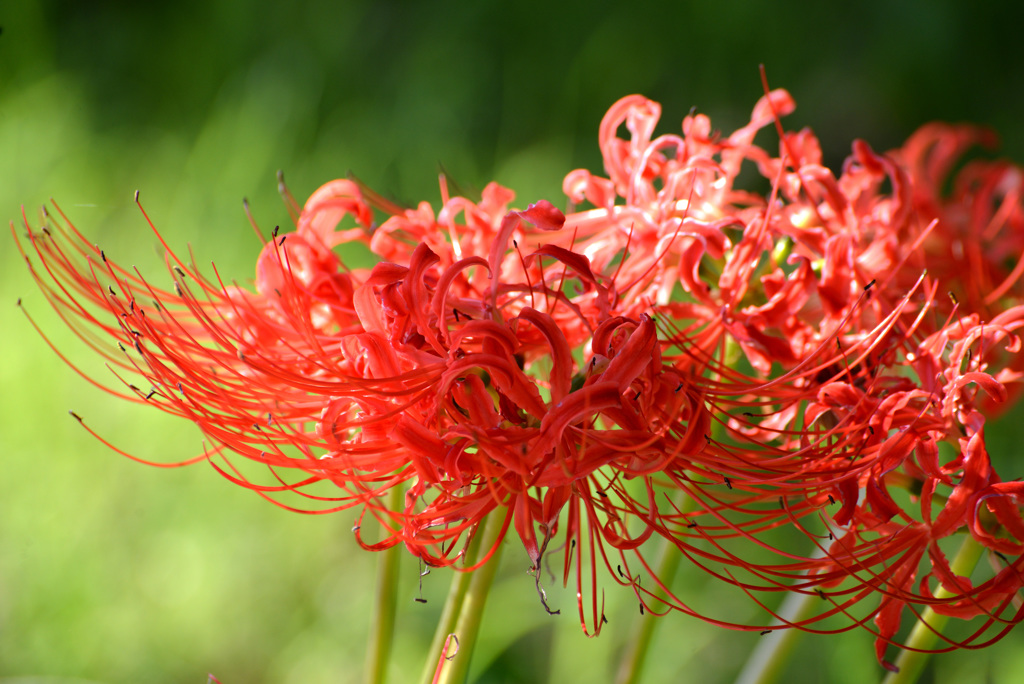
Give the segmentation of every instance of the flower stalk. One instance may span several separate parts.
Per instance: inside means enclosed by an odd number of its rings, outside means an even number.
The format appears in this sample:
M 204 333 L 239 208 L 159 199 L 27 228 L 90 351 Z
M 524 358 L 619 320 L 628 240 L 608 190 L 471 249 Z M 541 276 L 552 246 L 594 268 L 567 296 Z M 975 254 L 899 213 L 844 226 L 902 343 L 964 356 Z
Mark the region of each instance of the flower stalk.
M 640 679 L 656 626 L 660 621 L 653 615 L 645 613 L 639 617 L 632 631 L 632 636 L 626 644 L 615 680 L 617 684 L 636 684 Z M 671 582 L 679 567 L 682 557 L 675 546 L 665 541 L 657 569 L 657 576 L 664 582 Z M 665 592 L 659 589 L 655 595 L 659 598 L 665 598 Z
M 620 660 L 619 668 L 615 680 L 617 684 L 636 684 L 640 679 L 657 623 L 652 614 L 646 613 L 639 616 L 631 632 L 632 636 L 627 642 Z M 666 540 L 663 544 L 655 575 L 670 586 L 680 566 L 682 555 L 675 546 Z M 687 505 L 693 502 L 682 492 L 676 492 L 673 505 L 682 510 L 687 510 Z M 656 598 L 662 600 L 667 598 L 667 592 L 659 587 L 654 594 Z
M 472 573 L 454 571 L 449 591 L 430 645 L 425 665 L 420 681 L 424 684 L 430 684 L 434 679 L 435 674 L 439 666 L 438 660 L 442 660 L 450 655 L 448 645 L 450 641 L 450 637 L 454 632 L 461 608 L 472 578 Z M 479 539 L 475 539 L 471 545 L 471 554 L 475 555 L 476 550 L 479 546 Z
M 366 684 L 384 684 L 386 678 L 394 631 L 397 589 L 402 550 L 397 546 L 379 553 L 373 614 L 369 641 L 366 655 L 365 680 Z M 388 493 L 389 507 L 397 507 L 401 502 L 402 493 L 400 488 L 394 488 Z
M 917 681 L 950 617 L 938 614 L 930 607 L 923 610 L 894 665 L 898 670 L 889 672 L 882 684 L 912 684 Z M 972 536 L 968 533 L 951 564 L 951 570 L 956 576 L 969 577 L 986 549 Z M 936 598 L 945 599 L 957 595 L 943 585 L 936 591 Z
M 462 684 L 466 681 L 484 610 L 494 576 L 500 563 L 501 546 L 500 539 L 505 526 L 505 521 L 501 515 L 490 515 L 478 539 L 474 540 L 466 565 L 474 565 L 493 548 L 494 552 L 484 565 L 471 572 L 458 572 L 453 581 L 452 588 L 437 628 L 424 671 L 424 682 L 431 681 L 435 684 Z M 456 636 L 455 649 L 447 648 L 449 634 Z M 437 657 L 448 660 L 435 675 Z
M 772 684 L 777 681 L 790 657 L 796 644 L 802 633 L 796 629 L 784 628 L 765 635 L 753 651 L 736 680 L 736 684 Z M 820 601 L 820 597 L 816 594 L 792 592 L 787 596 L 779 610 L 779 615 L 788 622 L 796 622 L 811 614 L 811 601 Z M 782 621 L 775 621 L 781 626 Z

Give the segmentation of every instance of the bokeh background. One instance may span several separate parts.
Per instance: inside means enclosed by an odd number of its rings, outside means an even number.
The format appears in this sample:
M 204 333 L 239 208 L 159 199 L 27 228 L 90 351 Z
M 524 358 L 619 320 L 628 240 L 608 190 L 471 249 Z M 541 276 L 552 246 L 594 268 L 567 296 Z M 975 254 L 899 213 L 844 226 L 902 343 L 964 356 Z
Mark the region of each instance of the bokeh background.
M 559 204 L 561 177 L 575 167 L 601 168 L 595 133 L 603 111 L 621 95 L 638 91 L 664 104 L 662 131 L 671 131 L 694 105 L 727 133 L 744 122 L 761 91 L 757 65 L 765 62 L 772 86 L 789 88 L 799 105 L 785 124 L 815 128 L 831 165 L 838 167 L 855 136 L 889 150 L 930 119 L 967 120 L 990 125 L 1003 135 L 1003 154 L 1024 163 L 1024 52 L 1018 35 L 1024 20 L 1021 4 L 930 0 L 844 3 L 652 2 L 602 6 L 600 2 L 465 2 L 202 0 L 156 3 L 41 0 L 0 4 L 0 215 L 19 224 L 23 205 L 32 223 L 50 197 L 110 254 L 161 281 L 162 258 L 132 199 L 135 190 L 170 243 L 240 281 L 250 277 L 259 247 L 241 208 L 246 197 L 264 229 L 289 220 L 275 188 L 279 168 L 300 201 L 321 183 L 351 171 L 383 193 L 406 203 L 438 199 L 437 176 L 442 169 L 467 194 L 495 179 L 516 189 L 523 205 L 544 196 Z M 146 459 L 175 460 L 202 451 L 197 430 L 119 403 L 89 386 L 53 355 L 16 307 L 17 298 L 80 367 L 100 377 L 107 373 L 50 315 L 9 239 L 0 252 L 0 683 L 203 683 L 211 672 L 225 684 L 358 682 L 365 648 L 375 559 L 352 544 L 352 514 L 302 516 L 282 511 L 220 478 L 207 465 L 167 471 L 138 465 L 103 448 L 66 414 L 71 408 L 115 443 Z M 625 592 L 608 593 L 610 628 L 596 641 L 581 635 L 571 596 L 555 592 L 564 614 L 551 619 L 539 606 L 522 552 L 510 544 L 489 607 L 472 677 L 486 682 L 607 681 L 623 640 L 639 616 Z M 758 639 L 673 615 L 660 624 L 645 681 L 730 681 Z M 424 579 L 421 606 L 415 564 L 404 563 L 392 681 L 418 677 L 449 578 L 439 571 Z M 866 634 L 801 638 L 785 678 L 801 682 L 863 682 L 881 678 Z M 991 649 L 934 658 L 922 682 L 1012 682 L 1024 669 L 1024 640 L 1018 632 Z M 1022 438 L 1010 418 L 995 438 L 1011 464 Z M 683 567 L 676 584 L 706 595 L 703 578 Z

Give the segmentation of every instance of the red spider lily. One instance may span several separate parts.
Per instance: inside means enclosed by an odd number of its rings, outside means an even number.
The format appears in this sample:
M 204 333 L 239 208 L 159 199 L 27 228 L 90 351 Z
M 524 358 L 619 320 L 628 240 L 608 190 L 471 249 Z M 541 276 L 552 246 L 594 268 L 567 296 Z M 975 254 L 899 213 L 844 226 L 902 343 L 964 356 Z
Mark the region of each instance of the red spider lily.
M 546 201 L 510 211 L 511 191 L 491 183 L 479 203 L 446 194 L 437 215 L 426 202 L 374 225 L 371 196 L 350 179 L 320 187 L 296 215 L 296 230 L 267 240 L 257 263 L 254 291 L 205 277 L 168 249 L 174 292 L 162 290 L 109 260 L 60 214 L 28 237 L 43 269 L 32 268 L 37 282 L 64 321 L 105 358 L 125 384 L 111 393 L 194 421 L 211 442 L 205 458 L 226 477 L 290 509 L 326 512 L 352 508 L 381 520 L 383 537 L 359 542 L 372 550 L 402 544 L 430 566 L 454 565 L 482 521 L 493 515 L 515 530 L 537 572 L 545 554 L 564 548 L 563 581 L 575 576 L 584 630 L 601 629 L 598 569 L 602 564 L 652 612 L 674 609 L 734 628 L 761 629 L 691 606 L 658 577 L 645 556 L 648 540 L 662 537 L 703 570 L 773 610 L 763 595 L 794 591 L 821 595 L 820 611 L 787 625 L 813 631 L 838 631 L 861 624 L 878 634 L 878 658 L 898 639 L 901 615 L 926 608 L 983 623 L 975 633 L 948 645 L 982 645 L 1024 618 L 1018 604 L 1024 548 L 1020 482 L 1002 482 L 989 462 L 984 439 L 985 417 L 1017 384 L 1024 306 L 1017 296 L 1020 210 L 1019 169 L 1004 165 L 969 167 L 950 199 L 939 194 L 951 158 L 971 136 L 956 129 L 926 129 L 897 154 L 879 154 L 859 141 L 838 178 L 824 166 L 812 132 L 785 133 L 778 121 L 795 106 L 787 92 L 776 89 L 759 100 L 748 125 L 723 138 L 704 115 L 688 115 L 679 134 L 654 137 L 659 105 L 635 95 L 615 103 L 599 127 L 607 177 L 574 170 L 563 184 L 570 201 L 593 206 L 565 215 Z M 996 570 L 973 580 L 952 575 L 944 546 L 956 535 L 970 535 L 996 555 Z M 348 269 L 333 249 L 357 240 L 382 258 L 371 270 Z M 767 198 L 736 187 L 743 163 L 752 164 L 773 186 Z M 753 142 L 759 130 L 774 123 L 781 138 L 777 157 Z M 387 508 L 385 494 L 397 486 L 406 495 L 401 509 Z M 834 615 L 845 620 L 838 628 L 819 622 Z M 956 235 L 964 250 L 943 248 Z
M 358 507 L 382 520 L 385 537 L 363 545 L 377 550 L 401 543 L 431 566 L 450 565 L 460 558 L 467 538 L 488 515 L 499 515 L 516 530 L 536 568 L 552 541 L 577 549 L 566 556 L 565 575 L 590 586 L 608 547 L 620 554 L 633 552 L 655 529 L 641 521 L 638 534 L 620 479 L 649 478 L 676 454 L 702 446 L 710 420 L 695 388 L 663 363 L 655 322 L 649 315 L 619 316 L 613 280 L 593 273 L 586 257 L 572 250 L 561 212 L 542 201 L 523 211 L 506 212 L 507 191 L 490 185 L 479 205 L 451 199 L 436 221 L 427 207 L 397 215 L 376 228 L 356 183 L 336 180 L 315 193 L 298 216 L 296 232 L 272 236 L 259 257 L 254 292 L 205 278 L 169 249 L 167 260 L 175 291 L 160 290 L 89 244 L 61 213 L 28 236 L 42 269 L 25 254 L 39 285 L 63 320 L 102 355 L 125 385 L 110 392 L 191 420 L 212 444 L 204 457 L 228 478 L 290 509 L 326 512 Z M 355 238 L 406 263 L 382 262 L 366 272 L 346 269 L 330 248 Z M 595 586 L 584 623 L 596 632 L 603 623 Z M 406 491 L 403 510 L 386 509 L 383 495 L 394 486 Z M 254 470 L 230 456 L 241 456 L 272 474 L 269 483 Z M 543 233 L 544 243 L 528 253 L 518 248 Z M 337 223 L 348 216 L 356 225 L 339 231 Z M 580 558 L 586 557 L 591 576 L 584 578 Z M 561 231 L 564 247 L 552 238 Z
M 976 160 L 968 162 L 954 176 L 952 169 L 973 145 L 994 146 L 995 136 L 986 130 L 964 125 L 929 124 L 918 130 L 896 154 L 914 176 L 913 203 L 921 216 L 938 218 L 938 227 L 922 245 L 926 264 L 945 270 L 935 275 L 956 284 L 956 297 L 971 311 L 993 316 L 1008 304 L 1019 301 L 1022 291 L 1021 277 L 1024 272 L 1024 208 L 1021 195 L 1024 190 L 1024 175 L 1019 167 L 1004 161 Z M 967 270 L 975 275 L 970 280 L 959 277 Z M 944 190 L 948 184 L 952 188 L 948 197 Z
M 579 170 L 566 177 L 566 191 L 574 201 L 587 200 L 596 207 L 566 218 L 580 227 L 581 249 L 597 263 L 612 263 L 624 250 L 637 250 L 625 289 L 666 317 L 664 340 L 678 352 L 666 358 L 674 368 L 702 376 L 702 396 L 721 428 L 700 453 L 682 455 L 663 472 L 696 502 L 686 514 L 670 507 L 645 511 L 694 563 L 746 591 L 829 591 L 821 612 L 797 626 L 808 629 L 823 616 L 844 612 L 860 623 L 875 618 L 881 660 L 887 643 L 894 641 L 904 607 L 916 605 L 963 617 L 986 616 L 983 627 L 963 643 L 979 644 L 993 625 L 997 636 L 1023 617 L 1017 600 L 1022 562 L 1000 558 L 997 572 L 976 586 L 953 578 L 938 542 L 958 532 L 971 534 L 994 553 L 1020 545 L 1018 488 L 998 482 L 984 449 L 983 420 L 1018 382 L 1020 312 L 1014 286 L 1019 275 L 1020 170 L 1001 162 L 966 167 L 949 200 L 939 194 L 950 160 L 971 137 L 968 130 L 926 128 L 900 152 L 882 156 L 858 141 L 839 179 L 821 165 L 820 150 L 811 132 L 786 133 L 777 122 L 793 105 L 784 91 L 772 91 L 759 102 L 748 126 L 727 137 L 711 133 L 706 118 L 692 115 L 683 122 L 683 136 L 653 137 L 659 106 L 639 97 L 625 98 L 610 110 L 600 129 L 608 179 Z M 742 160 L 749 160 L 774 185 L 767 199 L 734 190 Z M 774 120 L 781 136 L 778 158 L 753 144 L 753 132 Z M 813 543 L 780 548 L 772 530 L 782 525 L 803 528 Z M 782 560 L 774 565 L 753 563 L 750 548 L 759 545 Z M 857 618 L 852 606 L 876 593 L 882 603 Z M 919 516 L 895 501 L 907 490 L 922 503 Z M 953 596 L 937 600 L 928 583 L 936 577 Z M 940 443 L 960 454 L 940 462 Z M 738 350 L 754 372 L 737 371 Z M 692 613 L 685 603 L 671 596 L 667 604 Z M 631 138 L 616 137 L 623 122 Z M 961 305 L 953 292 L 968 293 Z
M 756 416 L 730 408 L 730 392 L 707 391 L 714 412 L 731 410 L 730 430 L 693 465 L 673 476 L 701 505 L 684 517 L 690 539 L 710 542 L 716 551 L 699 558 L 704 567 L 747 592 L 789 590 L 821 592 L 821 611 L 798 626 L 812 630 L 810 623 L 840 611 L 861 623 L 874 616 L 879 636 L 879 659 L 887 642 L 894 641 L 903 607 L 916 605 L 959 617 L 987 616 L 984 623 L 999 630 L 1024 618 L 1016 598 L 1021 585 L 1021 561 L 1007 559 L 1006 554 L 1020 555 L 1020 488 L 1000 482 L 984 450 L 983 418 L 976 408 L 978 388 L 1002 400 L 1007 392 L 982 361 L 966 360 L 971 346 L 1019 345 L 1010 332 L 1021 325 L 1019 308 L 989 324 L 971 327 L 961 336 L 948 329 L 925 340 L 914 353 L 901 354 L 889 368 L 876 367 L 871 378 L 834 377 L 801 398 L 761 390 L 743 400 L 759 402 Z M 969 533 L 999 557 L 999 570 L 981 582 L 953 581 L 941 542 L 957 533 Z M 804 530 L 814 544 L 781 546 L 771 538 L 771 529 L 786 520 Z M 751 541 L 778 555 L 779 563 L 751 564 Z M 873 594 L 882 594 L 881 604 L 856 618 L 853 607 Z M 898 503 L 900 491 L 918 491 L 919 512 Z M 695 473 L 711 480 L 725 479 L 727 491 L 693 484 Z M 955 596 L 936 600 L 929 582 L 936 578 Z M 906 376 L 907 368 L 923 377 L 935 377 L 935 384 L 921 386 Z M 940 457 L 939 442 L 957 446 L 958 455 Z M 977 644 L 990 637 L 983 627 L 965 642 Z M 676 539 L 685 539 L 682 519 L 676 522 Z M 954 340 L 948 353 L 942 338 Z M 800 430 L 794 423 L 801 418 L 807 425 Z M 931 568 L 920 574 L 921 561 Z

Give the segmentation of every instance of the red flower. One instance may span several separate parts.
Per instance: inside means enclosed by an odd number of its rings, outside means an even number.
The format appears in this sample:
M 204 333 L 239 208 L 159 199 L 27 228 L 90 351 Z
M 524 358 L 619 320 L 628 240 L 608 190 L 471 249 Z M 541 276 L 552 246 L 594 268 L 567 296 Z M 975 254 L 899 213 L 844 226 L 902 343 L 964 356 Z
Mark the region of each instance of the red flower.
M 795 106 L 788 93 L 777 89 L 760 98 L 746 126 L 723 138 L 704 115 L 687 116 L 680 135 L 653 135 L 661 107 L 636 95 L 615 103 L 599 127 L 607 178 L 577 169 L 563 184 L 571 202 L 593 205 L 566 215 L 545 201 L 511 211 L 512 191 L 491 183 L 478 203 L 443 192 L 442 209 L 387 207 L 393 215 L 376 227 L 369 196 L 356 181 L 334 181 L 316 191 L 297 216 L 295 231 L 267 240 L 257 263 L 254 291 L 204 277 L 168 249 L 174 292 L 159 290 L 88 243 L 62 215 L 28 237 L 42 266 L 32 273 L 59 315 L 124 378 L 113 394 L 192 420 L 212 444 L 204 458 L 227 477 L 288 508 L 325 512 L 354 508 L 383 522 L 383 538 L 359 542 L 375 550 L 402 544 L 430 565 L 452 565 L 485 517 L 497 516 L 518 535 L 535 569 L 556 548 L 564 549 L 564 581 L 575 575 L 584 630 L 600 630 L 599 565 L 654 612 L 675 609 L 735 628 L 761 629 L 693 608 L 650 569 L 646 541 L 663 537 L 703 570 L 768 606 L 766 594 L 794 591 L 821 595 L 820 610 L 790 626 L 828 632 L 818 621 L 837 614 L 877 632 L 879 660 L 898 638 L 901 615 L 926 608 L 982 623 L 964 646 L 996 638 L 1024 617 L 1014 603 L 1021 584 L 1024 531 L 1020 482 L 1002 482 L 988 461 L 984 418 L 1011 395 L 1021 370 L 1020 170 L 1005 164 L 971 165 L 949 199 L 939 193 L 952 159 L 974 133 L 931 127 L 889 156 L 857 142 L 839 177 L 821 165 L 821 151 L 811 131 L 785 132 L 778 120 Z M 945 540 L 967 533 L 996 555 L 996 570 L 970 578 L 953 576 Z M 348 269 L 333 248 L 357 240 L 382 259 L 369 270 Z M 752 164 L 773 185 L 767 198 L 736 187 L 743 164 Z M 777 156 L 754 143 L 757 131 L 774 123 L 781 137 Z M 400 509 L 388 508 L 385 495 L 396 486 L 406 495 Z
M 954 580 L 938 542 L 965 530 L 993 551 L 1004 542 L 1016 549 L 1022 539 L 1016 487 L 989 490 L 995 481 L 984 450 L 983 417 L 1006 398 L 1020 367 L 1017 308 L 1018 257 L 1019 170 L 1003 163 L 968 166 L 950 200 L 938 192 L 965 139 L 954 129 L 926 129 L 900 153 L 882 156 L 858 141 L 839 179 L 821 165 L 820 150 L 811 132 L 781 133 L 779 157 L 753 144 L 755 131 L 793 109 L 788 94 L 774 90 L 757 104 L 749 126 L 725 138 L 712 133 L 705 117 L 691 115 L 683 123 L 683 136 L 653 136 L 660 107 L 635 95 L 612 107 L 600 129 L 608 179 L 578 170 L 566 178 L 566 191 L 574 201 L 589 201 L 595 208 L 569 216 L 594 264 L 610 264 L 627 250 L 616 281 L 642 307 L 655 305 L 674 353 L 664 359 L 687 377 L 703 377 L 701 394 L 721 428 L 700 452 L 681 454 L 664 472 L 695 501 L 688 513 L 671 509 L 645 511 L 691 560 L 744 591 L 827 591 L 821 612 L 798 625 L 805 628 L 830 614 L 847 613 L 858 623 L 876 619 L 881 660 L 885 644 L 896 639 L 900 615 L 907 606 L 927 606 L 963 617 L 988 614 L 987 627 L 1016 623 L 1023 617 L 1012 601 L 1020 585 L 1020 561 L 1002 561 L 1003 569 L 975 585 Z M 981 502 L 980 491 L 998 491 L 1000 535 L 968 521 L 967 501 Z M 735 190 L 742 160 L 752 161 L 774 188 L 766 199 Z M 878 594 L 882 600 L 861 617 L 850 612 L 857 603 Z M 785 541 L 774 529 L 794 526 L 811 539 Z M 936 577 L 953 596 L 936 600 L 929 585 Z M 778 562 L 754 562 L 757 547 L 777 554 Z M 904 504 L 907 490 L 922 503 L 918 515 Z M 671 607 L 693 612 L 681 599 L 671 597 Z M 940 442 L 961 455 L 940 457 Z M 753 372 L 737 370 L 740 351 Z M 960 303 L 946 291 L 973 293 Z M 630 140 L 615 137 L 624 122 Z
M 543 201 L 522 212 L 506 212 L 507 191 L 490 185 L 478 206 L 458 197 L 447 202 L 438 220 L 426 206 L 393 217 L 374 230 L 371 212 L 355 183 L 338 180 L 315 192 L 301 212 L 295 233 L 275 234 L 259 256 L 254 292 L 205 278 L 168 249 L 174 292 L 159 290 L 88 243 L 62 215 L 27 236 L 43 268 L 31 271 L 61 318 L 105 357 L 125 386 L 110 392 L 191 420 L 212 444 L 204 457 L 226 477 L 288 508 L 326 512 L 356 507 L 381 519 L 387 531 L 380 541 L 359 541 L 374 550 L 402 543 L 430 565 L 450 565 L 461 557 L 467 538 L 488 515 L 499 515 L 515 529 L 536 568 L 551 543 L 576 547 L 564 566 L 567 581 L 575 564 L 583 622 L 596 632 L 602 622 L 594 571 L 612 553 L 629 554 L 656 530 L 641 519 L 638 536 L 624 479 L 649 479 L 678 453 L 703 445 L 709 417 L 695 390 L 662 361 L 656 323 L 646 314 L 620 316 L 613 280 L 593 272 L 587 257 L 575 251 L 561 212 Z M 382 261 L 369 271 L 348 270 L 330 248 L 353 239 L 402 261 Z M 384 495 L 393 487 L 404 488 L 405 507 L 388 510 Z M 339 230 L 338 222 L 349 217 L 355 225 Z M 591 576 L 582 575 L 581 556 Z

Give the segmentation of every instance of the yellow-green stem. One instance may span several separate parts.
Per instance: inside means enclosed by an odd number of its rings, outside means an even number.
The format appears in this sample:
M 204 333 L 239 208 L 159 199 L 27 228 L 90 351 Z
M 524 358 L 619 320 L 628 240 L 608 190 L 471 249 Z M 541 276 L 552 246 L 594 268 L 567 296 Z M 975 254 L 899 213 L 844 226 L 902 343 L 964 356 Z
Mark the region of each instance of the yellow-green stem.
M 386 680 L 387 667 L 390 654 L 395 622 L 396 598 L 400 562 L 402 550 L 397 546 L 379 553 L 373 617 L 369 643 L 367 650 L 364 682 L 368 684 L 383 684 Z M 393 487 L 388 495 L 387 510 L 399 510 L 403 494 L 400 487 Z
M 644 614 L 640 619 L 631 639 L 627 643 L 623 653 L 616 679 L 617 684 L 634 684 L 639 681 L 655 627 L 660 621 L 654 615 Z M 658 567 L 658 577 L 664 582 L 669 583 L 674 576 L 679 566 L 682 555 L 675 546 L 666 541 Z M 659 589 L 657 593 L 658 597 L 662 599 L 664 592 Z
M 429 652 L 423 682 L 432 682 L 438 659 L 455 651 L 450 648 L 448 654 L 440 653 L 449 634 L 454 634 L 457 640 L 457 651 L 442 667 L 436 684 L 463 684 L 466 680 L 488 594 L 499 563 L 501 547 L 500 543 L 486 564 L 471 573 L 460 573 L 453 581 L 453 590 L 448 599 L 449 604 L 458 604 L 457 611 L 458 616 L 452 629 L 446 616 L 449 607 L 447 603 L 434 638 L 438 646 Z M 483 528 L 468 555 L 467 564 L 471 565 L 477 561 L 497 543 L 504 525 L 504 520 L 500 509 L 489 515 Z M 461 598 L 452 598 L 456 590 L 461 594 Z
M 889 673 L 882 684 L 910 684 L 916 681 L 931 654 L 921 651 L 933 648 L 948 620 L 948 616 L 940 615 L 929 607 L 921 613 L 920 618 L 909 635 L 906 644 L 907 648 L 901 652 L 895 663 L 899 671 Z M 956 576 L 969 577 L 985 549 L 968 533 L 963 543 L 951 564 L 952 571 Z M 936 598 L 947 598 L 954 594 L 941 586 L 936 593 Z
M 617 684 L 635 684 L 640 678 L 656 625 L 660 623 L 654 615 L 646 614 L 639 617 L 639 621 L 631 632 L 632 636 L 626 643 L 615 680 Z M 666 539 L 663 544 L 656 574 L 663 583 L 670 585 L 679 567 L 682 555 L 675 546 Z M 681 491 L 676 497 L 675 505 L 677 509 L 684 510 L 685 505 L 689 500 Z M 657 598 L 665 598 L 665 591 L 659 588 L 656 592 Z
M 777 680 L 790 656 L 797 640 L 804 633 L 797 629 L 784 627 L 762 635 L 761 639 L 744 666 L 737 679 L 735 684 L 771 684 Z M 780 626 L 801 620 L 809 614 L 814 601 L 822 601 L 818 594 L 810 593 L 791 592 L 780 607 L 777 613 L 786 621 L 778 620 L 774 622 Z
M 420 681 L 424 684 L 429 684 L 433 681 L 438 659 L 450 634 L 454 632 L 456 623 L 472 576 L 470 572 L 454 572 L 448 594 L 429 649 L 424 669 Z M 480 537 L 474 539 L 467 554 L 467 558 L 475 558 L 480 542 Z

